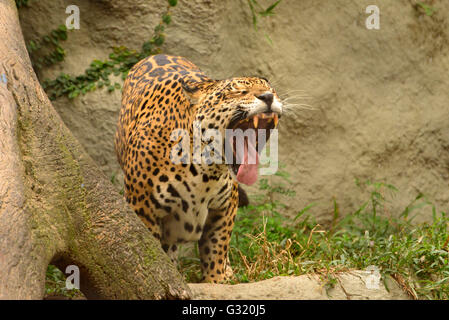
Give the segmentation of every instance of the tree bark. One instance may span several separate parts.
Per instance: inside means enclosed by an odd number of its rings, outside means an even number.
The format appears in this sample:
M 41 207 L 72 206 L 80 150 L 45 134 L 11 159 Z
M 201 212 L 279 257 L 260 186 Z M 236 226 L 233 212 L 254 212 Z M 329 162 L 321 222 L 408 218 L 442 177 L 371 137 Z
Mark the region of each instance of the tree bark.
M 81 290 L 87 298 L 114 299 L 147 299 L 190 298 L 190 291 L 175 267 L 146 228 L 83 149 L 59 117 L 39 83 L 31 65 L 20 28 L 16 6 L 13 0 L 0 0 L 0 258 L 0 299 L 42 299 L 45 293 L 45 274 L 49 263 L 56 264 L 63 272 L 67 265 L 74 264 L 80 268 Z M 7 80 L 7 84 L 1 82 L 3 73 Z

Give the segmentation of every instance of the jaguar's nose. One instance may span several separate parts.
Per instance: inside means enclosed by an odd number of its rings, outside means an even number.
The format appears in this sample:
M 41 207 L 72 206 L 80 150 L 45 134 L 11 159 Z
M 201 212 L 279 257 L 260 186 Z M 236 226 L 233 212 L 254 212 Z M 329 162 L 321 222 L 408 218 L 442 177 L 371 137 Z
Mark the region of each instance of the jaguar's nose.
M 267 104 L 269 110 L 270 108 L 271 110 L 271 106 L 273 102 L 273 94 L 269 92 L 265 93 L 264 93 L 256 97 Z

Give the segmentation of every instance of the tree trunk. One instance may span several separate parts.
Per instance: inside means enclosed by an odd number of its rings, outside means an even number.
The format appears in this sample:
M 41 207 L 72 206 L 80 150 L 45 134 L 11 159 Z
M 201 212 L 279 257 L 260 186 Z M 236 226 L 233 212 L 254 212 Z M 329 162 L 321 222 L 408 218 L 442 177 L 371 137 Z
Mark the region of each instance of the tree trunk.
M 79 267 L 81 290 L 87 298 L 124 299 L 148 299 L 189 298 L 190 292 L 179 273 L 153 237 L 76 140 L 55 111 L 33 72 L 20 28 L 16 6 L 13 0 L 0 0 L 0 237 L 0 299 L 42 299 L 45 292 L 45 275 L 48 264 L 53 263 L 63 271 L 67 265 L 73 264 Z M 3 73 L 7 80 L 7 84 L 1 82 Z

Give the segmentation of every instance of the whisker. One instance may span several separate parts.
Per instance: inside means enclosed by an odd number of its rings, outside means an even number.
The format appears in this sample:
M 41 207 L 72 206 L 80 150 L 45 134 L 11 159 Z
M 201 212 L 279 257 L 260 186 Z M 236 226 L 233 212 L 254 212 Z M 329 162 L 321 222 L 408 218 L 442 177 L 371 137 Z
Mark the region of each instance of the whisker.
M 309 107 L 313 107 L 312 105 L 305 103 L 286 103 L 285 105 L 290 107 L 303 106 Z
M 281 100 L 282 101 L 286 102 L 294 100 L 310 100 L 313 98 L 311 97 L 303 96 L 305 97 L 298 96 L 294 96 L 296 97 L 288 97 Z
M 281 96 L 286 97 L 282 99 L 284 100 L 289 99 L 312 99 L 313 97 L 307 94 L 299 93 L 301 92 L 298 92 L 294 93 L 290 93 L 281 95 Z
M 280 91 L 280 92 L 285 95 L 290 95 L 296 93 L 304 93 L 307 91 L 303 90 L 295 89 L 290 89 L 292 90 Z
M 303 101 L 296 101 L 298 100 L 292 101 L 287 101 L 283 100 L 285 101 L 281 101 L 283 105 L 299 105 L 303 104 L 307 105 L 309 104 Z
M 284 110 L 289 111 L 306 110 L 315 111 L 319 109 L 311 105 L 305 104 L 286 104 L 283 106 Z

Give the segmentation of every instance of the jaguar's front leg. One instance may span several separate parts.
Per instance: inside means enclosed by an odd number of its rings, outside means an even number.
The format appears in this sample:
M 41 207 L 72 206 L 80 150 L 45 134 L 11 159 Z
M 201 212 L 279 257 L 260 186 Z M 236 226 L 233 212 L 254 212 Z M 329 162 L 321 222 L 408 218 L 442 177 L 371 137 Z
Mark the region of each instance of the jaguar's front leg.
M 222 210 L 209 210 L 209 212 L 199 244 L 202 273 L 203 275 L 202 282 L 220 282 L 232 276 L 232 270 L 229 264 L 228 253 L 230 240 L 238 207 L 238 195 L 237 188 L 233 187 L 232 193 L 227 207 Z

